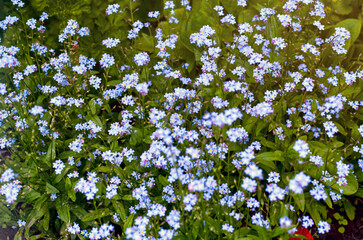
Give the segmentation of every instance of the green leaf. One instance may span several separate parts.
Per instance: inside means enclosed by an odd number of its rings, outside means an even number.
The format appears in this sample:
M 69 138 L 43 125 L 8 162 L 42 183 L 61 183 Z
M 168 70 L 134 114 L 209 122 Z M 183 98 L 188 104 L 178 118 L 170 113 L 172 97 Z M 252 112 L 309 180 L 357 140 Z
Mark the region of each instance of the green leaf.
M 153 37 L 148 35 L 142 32 L 141 37 L 137 38 L 134 45 L 135 48 L 142 51 L 146 51 L 153 52 L 154 50 L 154 39 Z
M 25 199 L 26 197 L 27 201 L 32 202 L 40 197 L 41 195 L 40 193 L 32 189 L 33 190 L 31 190 L 25 194 Z M 28 186 L 27 188 L 29 189 Z
M 96 172 L 105 173 L 113 172 L 112 171 L 112 167 L 108 166 L 100 166 L 96 168 Z
M 339 14 L 340 15 L 348 15 L 353 11 L 353 7 L 349 5 L 349 0 L 348 2 L 344 1 L 332 1 L 332 5 L 335 13 Z
M 41 105 L 43 101 L 47 96 L 45 95 L 40 95 L 37 100 L 36 104 L 39 105 Z
M 113 212 L 109 209 L 105 208 L 101 208 L 103 209 L 98 209 L 94 211 L 91 211 L 82 218 L 82 221 L 85 222 L 91 221 L 96 219 L 100 219 L 106 216 L 111 215 L 112 215 Z
M 90 116 L 90 120 L 91 120 L 96 123 L 99 127 L 102 127 L 103 126 L 102 122 L 99 117 L 100 116 L 95 115 L 91 115 L 93 116 Z
M 337 212 L 333 214 L 333 217 L 337 220 L 341 219 L 341 215 Z
M 152 142 L 151 138 L 149 137 L 151 136 L 148 136 L 144 138 L 143 141 L 144 142 L 148 144 L 151 144 Z
M 275 227 L 272 232 L 272 236 L 273 238 L 281 235 L 284 231 L 284 229 L 280 227 Z
M 76 194 L 73 188 L 73 186 L 71 180 L 68 178 L 66 178 L 65 180 L 66 188 L 65 186 L 65 191 L 66 191 L 69 198 L 74 202 L 76 201 Z
M 4 224 L 8 225 L 7 223 L 11 221 L 11 216 L 4 214 L 0 212 L 0 224 L 6 223 Z
M 243 145 L 237 142 L 237 143 L 230 142 L 228 145 L 228 150 L 231 151 L 238 152 L 243 150 L 244 149 Z M 217 134 L 215 134 L 215 138 L 217 138 Z
M 257 123 L 260 121 L 257 117 L 252 116 L 250 117 L 249 117 L 246 121 L 244 117 L 243 122 L 243 126 L 248 133 L 252 132 L 252 128 L 253 129 L 255 128 Z
M 354 121 L 349 121 L 347 124 L 348 127 L 351 128 L 352 132 L 351 130 L 351 137 L 353 137 L 353 139 L 356 139 L 360 137 L 360 134 L 358 130 L 359 127 L 358 126 Z
M 205 218 L 210 226 L 210 230 L 213 231 L 215 231 L 217 234 L 220 233 L 221 229 L 221 227 L 219 223 L 215 220 L 209 216 L 207 215 L 205 215 Z
M 243 227 L 241 228 L 240 228 L 234 232 L 233 237 L 234 235 L 234 239 L 235 239 L 246 236 L 250 231 L 250 228 L 248 227 Z
M 233 42 L 233 31 L 236 29 L 228 25 L 222 25 L 224 26 L 220 26 L 217 28 L 218 32 L 217 33 L 219 37 L 220 35 L 220 40 L 226 42 Z
M 117 213 L 118 213 L 122 221 L 125 221 L 126 219 L 126 214 L 122 203 L 115 200 L 112 200 L 112 204 L 116 212 Z
M 269 152 L 265 152 L 257 155 L 256 154 L 255 161 L 265 162 L 263 161 L 282 161 L 284 160 L 283 155 L 282 157 L 283 152 L 278 150 L 279 151 Z
M 123 227 L 123 231 L 125 232 L 127 228 L 132 226 L 134 217 L 134 214 L 132 214 L 128 216 L 125 223 Z
M 258 163 L 259 166 L 267 172 L 276 171 L 277 171 L 277 169 L 276 164 L 272 161 L 262 161 Z
M 134 200 L 136 199 L 131 196 L 133 195 L 125 195 L 121 197 L 123 198 L 121 199 L 129 201 Z
M 48 204 L 43 204 L 46 199 L 42 198 L 44 199 L 39 199 L 42 200 L 38 202 L 34 207 L 34 208 L 28 216 L 26 223 L 27 230 L 31 228 L 37 220 L 41 218 L 45 213 L 48 209 Z
M 214 26 L 218 24 L 218 18 L 215 17 L 216 11 L 214 11 L 212 6 L 211 6 L 210 2 L 206 1 L 201 1 L 197 3 L 197 2 L 193 1 L 192 13 L 187 23 L 187 31 L 190 32 L 199 32 L 200 28 L 205 25 L 209 25 Z
M 65 151 L 61 153 L 60 153 L 58 157 L 61 159 L 65 159 L 69 157 L 74 155 L 75 153 L 72 151 Z
M 113 81 L 108 81 L 107 84 L 107 86 L 116 86 L 116 85 L 121 83 L 123 81 L 119 80 L 111 80 Z
M 236 240 L 260 240 L 260 238 L 256 236 L 252 235 L 247 235 L 247 237 L 239 238 Z
M 199 235 L 199 231 L 201 223 L 201 221 L 200 220 L 196 220 L 192 225 L 192 230 L 191 230 L 193 238 L 193 239 L 197 239 L 198 235 Z
M 102 145 L 98 144 L 95 144 L 91 145 L 92 148 L 102 150 L 100 151 L 105 151 L 110 150 L 108 148 Z
M 117 151 L 119 146 L 118 145 L 118 141 L 114 141 L 111 143 L 110 150 L 113 151 Z
M 258 140 L 260 140 L 262 145 L 272 149 L 275 150 L 279 147 L 274 143 L 274 142 L 266 140 L 264 137 L 260 136 L 259 138 L 258 136 Z
M 63 203 L 59 202 L 56 204 L 56 208 L 59 218 L 63 221 L 67 223 L 71 222 L 70 221 L 70 212 L 69 207 L 67 203 Z
M 329 147 L 333 149 L 338 148 L 345 145 L 343 144 L 345 143 L 338 141 L 333 141 L 335 142 L 331 142 L 329 143 Z
M 45 157 L 44 163 L 48 165 L 50 167 L 52 166 L 52 162 L 55 160 L 56 156 L 56 152 L 55 148 L 56 146 L 55 139 L 52 139 L 52 141 L 49 146 L 48 149 L 47 153 Z
M 143 138 L 143 134 L 141 129 L 137 128 L 134 127 L 131 133 L 131 137 L 129 142 L 131 146 L 135 146 L 137 144 L 142 142 Z
M 360 187 L 354 195 L 355 196 L 362 198 L 363 198 L 363 189 L 361 188 Z
M 342 226 L 338 228 L 339 233 L 343 234 L 345 232 L 345 228 Z
M 307 203 L 307 207 L 308 211 L 310 214 L 316 225 L 318 224 L 318 223 L 321 219 L 321 217 L 318 211 L 317 207 L 317 203 L 314 201 L 313 201 L 308 204 Z
M 231 14 L 235 14 L 238 13 L 241 8 L 237 6 L 237 1 L 223 0 L 220 1 L 227 12 Z
M 29 238 L 29 240 L 45 239 L 44 238 L 45 236 L 46 238 L 47 234 L 37 234 L 39 235 L 34 235 Z
M 347 134 L 347 133 L 342 125 L 336 122 L 334 122 L 334 123 L 338 129 L 340 133 L 344 135 L 345 137 Z
M 44 229 L 45 230 L 47 231 L 49 228 L 50 215 L 49 211 L 50 210 L 46 211 L 43 218 L 41 222 L 41 225 Z
M 304 212 L 305 208 L 305 199 L 304 194 L 293 194 L 293 199 L 294 197 L 295 202 L 301 211 Z
M 14 240 L 22 240 L 23 239 L 22 236 L 23 228 L 22 228 L 19 230 L 18 231 L 14 237 Z
M 96 108 L 94 99 L 93 99 L 89 101 L 89 106 L 92 114 L 95 115 L 96 113 Z
M 353 95 L 360 93 L 362 93 L 361 89 L 356 87 L 349 86 L 349 87 L 341 92 L 340 93 L 346 97 L 349 98 L 353 97 Z
M 109 105 L 110 104 L 103 104 L 103 105 L 105 109 L 108 113 L 111 113 L 112 110 L 111 109 Z
M 332 202 L 330 197 L 328 196 L 325 201 L 325 202 L 328 206 L 328 207 L 332 209 L 333 207 Z M 328 192 L 327 195 L 329 195 Z
M 72 166 L 68 166 L 60 173 L 62 174 L 55 174 L 55 173 L 52 175 L 56 175 L 53 181 L 53 183 L 59 183 L 67 173 L 68 171 Z
M 160 182 L 163 186 L 167 186 L 169 184 L 166 177 L 161 175 L 160 174 L 158 178 Z
M 88 212 L 83 208 L 78 205 L 73 204 L 69 206 L 70 210 L 78 219 L 82 219 L 84 216 L 88 214 Z
M 48 183 L 46 183 L 46 192 L 49 194 L 54 194 L 59 193 L 59 190 L 50 184 Z
M 259 239 L 263 240 L 262 239 L 266 240 L 271 238 L 268 237 L 268 233 L 266 228 L 256 225 L 253 225 L 252 228 L 256 230 L 259 238 Z M 248 236 L 250 236 L 249 234 Z
M 238 15 L 238 23 L 240 24 L 246 22 L 250 22 L 252 20 L 253 16 L 255 16 L 257 12 L 255 11 L 257 10 L 251 9 L 243 9 Z
M 325 205 L 319 202 L 317 202 L 316 207 L 323 219 L 326 219 L 327 217 L 328 210 Z
M 302 239 L 306 239 L 308 238 L 304 235 L 296 234 L 291 235 L 292 238 L 298 238 L 299 240 Z
M 353 221 L 355 217 L 355 212 L 356 208 L 347 200 L 345 201 L 344 202 L 344 208 L 347 215 L 350 220 Z
M 0 202 L 0 216 L 5 216 L 3 215 L 11 216 L 13 215 L 9 209 L 5 205 Z
M 268 123 L 264 121 L 259 121 L 256 127 L 255 134 L 256 138 L 258 136 L 261 130 L 267 127 Z
M 269 39 L 275 38 L 276 37 L 281 36 L 281 32 L 280 27 L 282 27 L 278 24 L 275 16 L 271 16 L 268 20 L 268 22 L 270 23 L 266 24 L 266 32 L 269 37 Z
M 47 7 L 49 7 L 49 1 L 45 0 L 34 0 L 36 1 L 31 1 L 32 6 L 36 9 L 40 11 L 41 11 Z
M 174 237 L 173 236 L 173 240 L 175 239 L 176 240 L 189 240 L 188 237 L 187 237 L 183 235 L 179 235 Z

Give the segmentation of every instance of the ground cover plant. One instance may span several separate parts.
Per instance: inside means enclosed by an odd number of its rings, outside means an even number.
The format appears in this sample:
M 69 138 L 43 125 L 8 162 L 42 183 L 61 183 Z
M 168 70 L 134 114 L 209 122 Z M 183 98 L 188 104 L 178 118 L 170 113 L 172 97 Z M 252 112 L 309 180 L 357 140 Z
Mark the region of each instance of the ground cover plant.
M 0 48 L 0 114 L 1 126 L 0 145 L 3 155 L 0 167 L 0 223 L 19 228 L 15 239 L 283 239 L 313 238 L 330 232 L 332 220 L 340 222 L 339 232 L 343 232 L 348 219 L 354 220 L 356 212 L 352 199 L 361 200 L 363 175 L 363 110 L 362 71 L 358 44 L 361 27 L 361 19 L 349 18 L 332 24 L 327 13 L 333 8 L 318 0 L 256 1 L 235 0 L 127 1 L 57 1 L 52 11 L 34 17 L 22 0 L 13 0 L 5 4 L 11 13 L 1 20 L 2 38 Z M 52 2 L 37 0 L 30 3 L 39 9 L 52 8 Z M 328 211 L 341 208 L 342 212 L 336 211 L 333 219 L 328 217 Z M 354 11 L 342 3 L 343 15 Z M 86 17 L 90 7 L 97 13 Z

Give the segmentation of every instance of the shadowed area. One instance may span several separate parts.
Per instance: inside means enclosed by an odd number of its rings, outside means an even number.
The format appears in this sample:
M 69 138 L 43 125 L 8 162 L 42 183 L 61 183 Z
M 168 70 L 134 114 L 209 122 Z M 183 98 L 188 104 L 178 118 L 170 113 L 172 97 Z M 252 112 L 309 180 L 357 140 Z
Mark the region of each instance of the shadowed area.
M 10 227 L 6 227 L 8 228 L 0 228 L 0 240 L 13 240 L 15 235 L 17 231 L 17 229 L 13 229 Z

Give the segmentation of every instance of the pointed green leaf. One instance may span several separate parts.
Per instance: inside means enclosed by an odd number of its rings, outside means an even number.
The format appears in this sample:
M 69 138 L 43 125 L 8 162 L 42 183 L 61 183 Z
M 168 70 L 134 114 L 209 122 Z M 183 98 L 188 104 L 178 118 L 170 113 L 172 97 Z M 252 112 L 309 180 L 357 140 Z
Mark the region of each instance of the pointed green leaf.
M 115 210 L 119 215 L 122 221 L 125 221 L 126 219 L 126 214 L 122 203 L 115 200 L 112 200 L 112 204 Z
M 62 203 L 58 202 L 56 205 L 56 208 L 59 218 L 63 221 L 67 223 L 71 222 L 70 221 L 70 216 L 69 207 L 67 203 Z
M 350 220 L 353 221 L 355 217 L 355 212 L 356 208 L 347 200 L 345 201 L 344 202 L 344 208 L 347 215 Z
M 59 190 L 50 184 L 48 183 L 46 183 L 46 192 L 49 194 L 54 194 L 59 193 Z
M 99 209 L 94 211 L 92 211 L 85 215 L 82 219 L 83 222 L 86 222 L 91 221 L 96 219 L 100 219 L 104 217 L 112 214 L 113 213 L 110 209 L 104 208 L 103 209 Z

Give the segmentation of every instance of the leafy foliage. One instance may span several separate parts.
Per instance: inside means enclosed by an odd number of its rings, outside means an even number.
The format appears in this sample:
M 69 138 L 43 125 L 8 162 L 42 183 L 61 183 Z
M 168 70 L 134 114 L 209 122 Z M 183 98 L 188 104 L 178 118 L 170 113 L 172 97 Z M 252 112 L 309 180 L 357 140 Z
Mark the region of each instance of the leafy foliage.
M 172 239 L 265 239 L 298 237 L 298 229 L 316 226 L 320 235 L 330 230 L 327 213 L 336 206 L 342 206 L 349 220 L 355 219 L 355 209 L 346 196 L 362 197 L 363 166 L 361 138 L 363 134 L 362 89 L 363 73 L 360 60 L 362 14 L 357 11 L 357 1 L 327 1 L 326 6 L 318 1 L 211 0 L 175 1 L 120 1 L 116 3 L 93 0 L 33 0 L 23 6 L 21 1 L 0 2 L 4 7 L 1 11 L 2 45 L 0 49 L 0 116 L 1 124 L 0 147 L 8 156 L 2 158 L 1 174 L 0 223 L 20 227 L 16 239 L 108 239 Z M 337 212 L 333 217 L 343 226 L 348 221 Z

